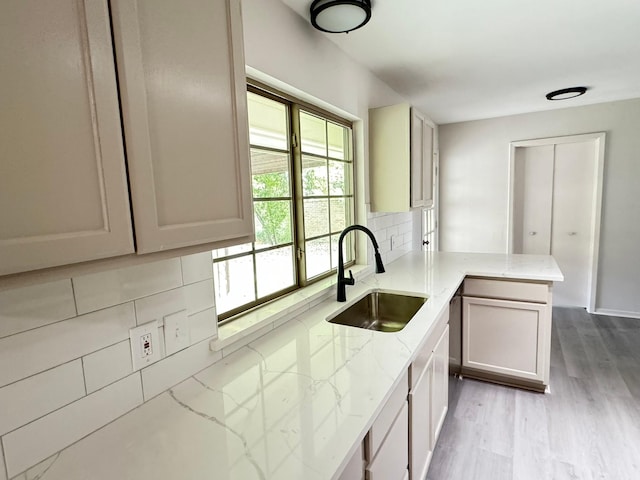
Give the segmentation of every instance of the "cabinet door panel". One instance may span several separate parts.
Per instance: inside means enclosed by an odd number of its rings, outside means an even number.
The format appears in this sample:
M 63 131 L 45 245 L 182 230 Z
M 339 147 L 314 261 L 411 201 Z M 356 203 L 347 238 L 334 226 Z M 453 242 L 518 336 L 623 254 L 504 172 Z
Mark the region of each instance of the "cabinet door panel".
M 449 327 L 448 325 L 440 338 L 434 349 L 433 356 L 433 377 L 432 400 L 432 446 L 434 447 L 438 438 L 448 410 L 448 393 L 449 371 Z
M 463 366 L 494 373 L 532 380 L 543 380 L 544 359 L 543 358 L 547 311 L 546 305 L 500 300 L 464 297 L 463 302 Z
M 0 89 L 0 157 L 0 275 L 130 253 L 133 248 L 121 130 L 107 1 L 96 0 L 78 1 L 68 0 L 42 1 L 27 0 L 0 3 L 0 64 L 4 67 Z
M 427 122 L 424 116 L 412 107 L 411 112 L 411 207 L 427 207 L 433 205 L 433 188 L 432 184 L 433 166 L 433 129 Z
M 246 92 L 240 11 L 238 0 L 185 0 L 115 0 L 114 5 L 114 27 L 123 104 L 123 111 L 138 253 L 142 253 L 191 245 L 253 236 L 253 228 L 247 123 Z
M 409 443 L 410 476 L 411 480 L 421 480 L 426 478 L 426 473 L 432 456 L 434 445 L 432 442 L 431 414 L 432 406 L 431 402 L 433 374 L 433 356 L 431 356 L 416 384 L 409 393 L 409 429 L 410 445 Z

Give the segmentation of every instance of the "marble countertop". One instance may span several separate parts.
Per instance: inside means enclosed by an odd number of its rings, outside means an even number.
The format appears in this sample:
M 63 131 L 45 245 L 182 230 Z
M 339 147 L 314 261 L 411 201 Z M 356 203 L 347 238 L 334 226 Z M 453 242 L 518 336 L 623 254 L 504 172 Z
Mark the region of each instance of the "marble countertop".
M 331 298 L 237 351 L 65 450 L 48 467 L 45 480 L 116 479 L 152 478 L 156 480 L 250 479 L 331 479 L 338 475 L 365 434 L 422 344 L 431 333 L 438 317 L 448 308 L 449 301 L 465 275 L 559 281 L 564 278 L 551 256 L 410 252 L 386 267 L 386 273 L 370 276 L 347 288 L 348 303 L 374 288 L 429 295 L 429 299 L 407 326 L 398 333 L 376 332 L 327 323 L 325 318 L 345 306 Z

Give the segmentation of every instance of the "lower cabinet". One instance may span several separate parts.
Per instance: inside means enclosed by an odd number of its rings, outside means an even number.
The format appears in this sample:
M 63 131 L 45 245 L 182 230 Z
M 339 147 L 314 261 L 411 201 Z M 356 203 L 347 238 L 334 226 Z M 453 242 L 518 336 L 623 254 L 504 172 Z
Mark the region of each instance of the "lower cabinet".
M 436 331 L 426 342 L 374 421 L 363 442 L 353 454 L 338 479 L 343 480 L 425 480 L 430 461 L 448 409 L 449 328 L 448 311 L 436 321 Z
M 428 342 L 423 349 L 419 357 L 425 353 L 429 354 L 427 362 L 416 368 L 412 364 L 412 379 L 409 394 L 409 446 L 410 476 L 411 480 L 422 480 L 426 478 L 428 467 L 448 409 L 449 326 L 445 324 L 445 328 L 434 346 Z
M 472 278 L 465 280 L 463 304 L 463 374 L 504 383 L 511 383 L 541 390 L 548 384 L 550 348 L 551 314 L 551 293 L 549 285 L 545 283 Z

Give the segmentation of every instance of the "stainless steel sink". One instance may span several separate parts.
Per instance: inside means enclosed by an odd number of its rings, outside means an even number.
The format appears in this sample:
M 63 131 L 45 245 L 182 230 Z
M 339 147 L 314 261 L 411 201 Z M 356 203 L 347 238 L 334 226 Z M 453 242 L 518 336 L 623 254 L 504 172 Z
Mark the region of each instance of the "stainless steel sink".
M 327 318 L 328 322 L 383 332 L 398 332 L 406 326 L 423 304 L 427 301 L 427 297 L 413 296 L 381 291 L 373 291 L 354 303 L 345 310 L 332 317 Z

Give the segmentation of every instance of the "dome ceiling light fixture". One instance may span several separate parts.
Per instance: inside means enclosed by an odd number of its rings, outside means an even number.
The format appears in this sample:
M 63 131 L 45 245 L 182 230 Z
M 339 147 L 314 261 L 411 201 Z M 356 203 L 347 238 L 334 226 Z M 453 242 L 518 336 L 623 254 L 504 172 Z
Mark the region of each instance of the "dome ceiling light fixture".
M 587 91 L 587 87 L 580 86 L 578 87 L 572 87 L 553 91 L 547 94 L 546 95 L 547 100 L 554 101 L 560 100 L 564 100 L 577 97 L 583 95 Z
M 314 0 L 310 7 L 311 24 L 318 30 L 329 33 L 347 33 L 363 26 L 371 19 L 371 0 Z

